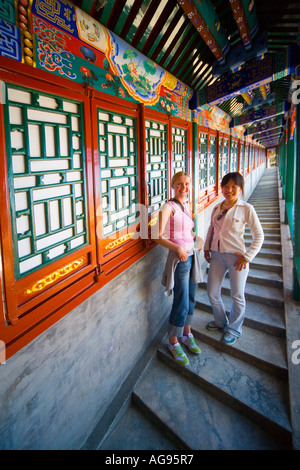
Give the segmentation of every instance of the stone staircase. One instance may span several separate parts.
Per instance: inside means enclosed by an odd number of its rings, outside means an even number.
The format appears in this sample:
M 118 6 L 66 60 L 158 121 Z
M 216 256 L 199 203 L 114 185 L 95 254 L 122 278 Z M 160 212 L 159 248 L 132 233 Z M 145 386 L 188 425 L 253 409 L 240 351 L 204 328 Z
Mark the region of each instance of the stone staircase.
M 256 209 L 265 233 L 265 240 L 259 255 L 252 261 L 246 288 L 247 307 L 242 337 L 231 347 L 220 341 L 221 331 L 208 331 L 204 325 L 213 318 L 205 284 L 199 286 L 193 326 L 193 332 L 203 352 L 197 356 L 189 353 L 190 365 L 185 368 L 176 364 L 167 348 L 167 337 L 159 344 L 157 352 L 133 388 L 130 405 L 126 406 L 100 442 L 94 441 L 94 448 L 105 450 L 175 450 L 179 449 L 202 450 L 245 450 L 262 449 L 271 450 L 292 448 L 292 432 L 290 420 L 285 331 L 279 208 L 277 176 L 277 168 L 266 170 L 249 201 Z M 229 280 L 225 279 L 222 295 L 227 311 L 231 306 Z M 246 231 L 247 244 L 251 242 L 251 233 Z

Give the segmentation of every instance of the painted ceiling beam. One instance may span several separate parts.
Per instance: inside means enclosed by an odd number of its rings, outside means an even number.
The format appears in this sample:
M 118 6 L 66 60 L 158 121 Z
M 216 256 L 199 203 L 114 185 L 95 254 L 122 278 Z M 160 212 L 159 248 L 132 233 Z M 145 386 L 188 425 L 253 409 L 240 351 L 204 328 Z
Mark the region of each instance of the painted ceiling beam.
M 271 56 L 268 56 L 261 60 L 256 61 L 247 65 L 239 71 L 226 77 L 199 91 L 198 100 L 199 107 L 205 104 L 214 105 L 218 105 L 232 98 L 251 91 L 273 81 L 291 74 L 295 69 L 296 62 L 295 50 L 292 46 Z
M 263 32 L 259 32 L 252 40 L 252 48 L 247 51 L 243 45 L 238 45 L 232 48 L 227 55 L 225 64 L 221 64 L 216 60 L 213 65 L 212 75 L 216 78 L 220 76 L 224 73 L 230 71 L 235 72 L 249 60 L 256 57 L 260 57 L 268 51 L 268 37 L 267 33 Z
M 280 127 L 284 124 L 283 121 L 283 119 L 278 119 L 276 120 L 270 120 L 266 122 L 247 129 L 246 131 L 246 135 L 254 135 L 262 133 L 268 130 Z
M 251 0 L 249 3 L 249 0 L 229 0 L 230 5 L 233 13 L 234 18 L 237 24 L 245 49 L 247 50 L 251 49 L 252 45 L 252 40 L 258 30 L 258 23 L 255 2 L 255 0 Z
M 269 106 L 265 106 L 257 110 L 252 110 L 246 114 L 233 118 L 232 122 L 230 127 L 235 127 L 240 125 L 244 125 L 248 123 L 261 121 L 275 117 L 279 117 L 277 116 L 283 114 L 287 111 L 288 107 L 287 101 L 282 103 L 274 104 Z
M 261 142 L 271 140 L 269 139 L 274 139 L 274 137 L 276 137 L 281 134 L 281 128 L 279 129 L 277 129 L 272 132 L 270 131 L 267 132 L 269 133 L 261 137 L 256 138 L 261 141 Z
M 202 0 L 177 0 L 178 3 L 184 11 L 187 16 L 211 51 L 219 63 L 225 63 L 225 56 L 229 49 L 229 42 L 223 29 L 220 21 L 210 1 L 211 0 L 200 1 Z
M 276 136 L 281 133 L 281 128 L 282 127 L 267 131 L 264 133 L 254 137 L 252 138 L 257 139 L 261 141 L 265 141 L 270 139 L 272 137 Z
M 273 135 L 271 135 L 264 139 L 258 139 L 260 143 L 261 143 L 266 146 L 268 146 L 273 145 L 273 144 L 278 142 L 282 134 L 282 130 L 280 130 L 280 131 Z

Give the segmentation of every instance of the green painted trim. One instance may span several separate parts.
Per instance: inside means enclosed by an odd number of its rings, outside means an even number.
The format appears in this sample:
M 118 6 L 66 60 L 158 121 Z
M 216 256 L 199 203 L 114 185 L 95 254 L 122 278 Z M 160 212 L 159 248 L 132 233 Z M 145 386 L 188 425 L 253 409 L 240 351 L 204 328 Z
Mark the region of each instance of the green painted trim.
M 294 257 L 294 282 L 293 297 L 295 301 L 299 302 L 300 300 L 300 257 L 296 257 L 295 259 Z
M 193 151 L 193 166 L 194 170 L 193 177 L 193 208 L 195 228 L 195 232 L 197 233 L 198 225 L 198 213 L 197 209 L 198 193 L 199 181 L 198 172 L 199 158 L 197 150 L 197 142 L 198 134 L 197 123 L 193 121 L 192 125 L 192 129 Z
M 286 205 L 286 215 L 291 234 L 292 242 L 294 239 L 294 203 L 292 202 L 286 202 L 285 207 Z

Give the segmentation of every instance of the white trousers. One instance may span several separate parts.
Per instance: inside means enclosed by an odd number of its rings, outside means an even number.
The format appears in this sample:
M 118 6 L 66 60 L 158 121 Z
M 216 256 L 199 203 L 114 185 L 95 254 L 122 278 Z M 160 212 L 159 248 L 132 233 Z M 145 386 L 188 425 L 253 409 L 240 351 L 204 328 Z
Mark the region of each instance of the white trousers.
M 242 334 L 242 327 L 244 320 L 246 303 L 245 302 L 245 287 L 249 270 L 249 265 L 248 263 L 246 269 L 239 271 L 233 265 L 237 259 L 237 255 L 230 253 L 222 253 L 215 251 L 211 251 L 211 259 L 208 277 L 208 294 L 213 311 L 215 321 L 218 326 L 238 337 Z M 229 275 L 231 291 L 232 304 L 229 316 L 227 316 L 221 296 L 221 289 L 223 280 L 227 271 Z

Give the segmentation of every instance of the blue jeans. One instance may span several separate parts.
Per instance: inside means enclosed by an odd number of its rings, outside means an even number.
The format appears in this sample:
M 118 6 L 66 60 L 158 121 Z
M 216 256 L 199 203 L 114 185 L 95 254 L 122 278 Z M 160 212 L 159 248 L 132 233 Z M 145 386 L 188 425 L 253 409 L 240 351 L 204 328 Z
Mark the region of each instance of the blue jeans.
M 211 251 L 211 259 L 208 277 L 208 294 L 212 307 L 215 321 L 218 326 L 238 337 L 242 334 L 242 327 L 244 319 L 246 305 L 244 292 L 249 269 L 249 265 L 248 263 L 246 269 L 239 271 L 233 266 L 238 256 L 232 253 L 222 253 L 215 251 Z M 229 277 L 231 290 L 232 306 L 228 319 L 226 314 L 224 305 L 221 296 L 221 286 L 227 270 L 229 273 Z
M 196 284 L 191 281 L 191 274 L 194 258 L 192 254 L 186 261 L 178 263 L 175 270 L 174 279 L 173 299 L 173 303 L 169 319 L 169 324 L 168 331 L 170 335 L 180 337 L 183 335 L 184 325 L 191 325 L 195 303 Z

